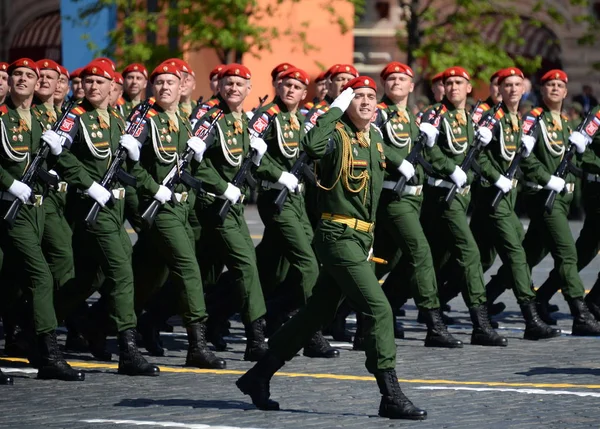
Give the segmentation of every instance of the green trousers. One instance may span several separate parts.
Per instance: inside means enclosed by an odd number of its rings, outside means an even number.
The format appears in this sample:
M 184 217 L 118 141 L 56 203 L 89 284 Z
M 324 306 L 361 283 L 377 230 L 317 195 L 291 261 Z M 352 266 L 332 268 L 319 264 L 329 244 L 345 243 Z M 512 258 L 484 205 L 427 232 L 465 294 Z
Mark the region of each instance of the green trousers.
M 302 307 L 299 312 L 281 327 L 269 340 L 269 349 L 278 357 L 289 361 L 303 347 L 314 333 L 332 321 L 339 304 L 344 297 L 349 299 L 354 309 L 365 316 L 365 331 L 366 367 L 369 372 L 374 373 L 379 370 L 394 369 L 396 361 L 396 348 L 394 340 L 392 311 L 389 303 L 382 290 L 374 273 L 372 263 L 367 261 L 368 254 L 373 242 L 373 235 L 356 231 L 345 225 L 323 220 L 316 231 L 314 244 L 317 256 L 322 265 L 319 277 L 306 306 Z
M 53 277 L 45 258 L 41 246 L 45 217 L 44 206 L 36 207 L 29 205 L 23 205 L 12 229 L 8 228 L 7 224 L 3 222 L 0 228 L 0 246 L 4 251 L 3 272 L 3 284 L 11 285 L 15 283 L 22 285 L 26 300 L 32 300 L 35 334 L 53 333 L 57 326 L 57 322 L 53 302 Z M 3 201 L 0 205 L 0 213 L 6 213 L 11 203 Z
M 431 247 L 435 270 L 439 272 L 445 263 L 454 259 L 457 263 L 462 284 L 462 295 L 468 307 L 478 306 L 486 302 L 486 297 L 483 272 L 478 247 L 468 223 L 466 212 L 470 201 L 470 196 L 456 195 L 450 206 L 443 201 L 449 189 L 443 188 L 426 186 L 422 212 L 422 223 L 426 236 Z
M 276 288 L 280 288 L 292 298 L 294 309 L 305 304 L 311 293 L 318 276 L 319 268 L 312 246 L 313 230 L 307 216 L 303 195 L 290 194 L 282 209 L 281 213 L 277 213 L 274 205 L 274 201 L 278 194 L 278 190 L 262 191 L 257 200 L 257 205 L 260 216 L 265 228 L 266 246 L 261 246 L 260 254 L 257 249 L 257 258 L 263 292 L 265 296 L 272 294 Z M 275 282 L 267 280 L 263 282 L 264 277 L 271 277 L 273 272 Z
M 136 298 L 136 308 L 144 305 L 137 302 L 144 299 L 138 296 L 143 290 L 151 296 L 162 287 L 168 276 L 175 291 L 180 297 L 181 316 L 185 326 L 198 322 L 204 322 L 207 316 L 200 270 L 196 259 L 194 234 L 188 220 L 189 207 L 188 202 L 175 204 L 167 203 L 161 208 L 151 228 L 141 233 L 143 246 L 148 246 L 144 258 L 134 258 L 134 271 Z
M 404 273 L 408 280 L 415 303 L 419 308 L 426 309 L 439 308 L 439 303 L 436 278 L 431 251 L 420 222 L 420 212 L 423 198 L 419 196 L 404 196 L 400 201 L 394 192 L 389 190 L 383 190 L 380 201 L 377 216 L 377 223 L 374 251 L 374 256 L 387 258 L 386 251 L 381 248 L 390 244 L 399 249 L 402 256 L 392 270 Z M 390 260 L 387 265 L 379 265 L 383 267 L 388 267 Z M 392 287 L 402 287 L 397 284 Z M 392 258 L 396 255 L 392 252 Z M 396 277 L 393 273 L 389 275 Z
M 44 201 L 44 207 L 46 212 L 42 242 L 42 248 L 54 279 L 55 288 L 59 289 L 65 285 L 68 281 L 73 281 L 75 276 L 72 243 L 72 230 L 66 219 L 65 215 L 66 193 L 59 193 L 51 189 Z
M 208 198 L 198 198 L 196 205 L 196 213 L 202 229 L 199 248 L 202 253 L 197 256 L 201 260 L 208 260 L 211 264 L 202 264 L 201 269 L 211 270 L 213 276 L 220 275 L 221 262 L 227 267 L 238 294 L 238 299 L 241 304 L 241 312 L 243 323 L 248 324 L 264 316 L 266 312 L 265 304 L 259 278 L 254 247 L 244 216 L 244 208 L 242 204 L 236 204 L 232 206 L 225 220 L 221 223 L 218 212 L 224 200 Z

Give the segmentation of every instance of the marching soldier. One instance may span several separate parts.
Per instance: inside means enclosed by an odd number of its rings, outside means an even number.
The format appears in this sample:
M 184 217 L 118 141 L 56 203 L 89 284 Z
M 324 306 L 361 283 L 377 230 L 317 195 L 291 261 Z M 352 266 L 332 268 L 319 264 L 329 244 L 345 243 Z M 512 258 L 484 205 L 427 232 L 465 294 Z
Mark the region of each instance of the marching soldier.
M 124 68 L 122 73 L 123 81 L 123 96 L 125 103 L 122 107 L 122 114 L 126 119 L 134 108 L 145 99 L 148 80 L 148 72 L 144 65 L 139 63 L 133 63 Z
M 93 61 L 82 72 L 85 99 L 79 106 L 73 109 L 59 131 L 59 135 L 49 132 L 64 142 L 65 148 L 58 165 L 60 174 L 69 184 L 69 190 L 67 207 L 69 219 L 74 223 L 74 246 L 76 283 L 73 288 L 64 288 L 64 312 L 68 315 L 70 310 L 90 295 L 90 288 L 100 268 L 105 276 L 102 297 L 108 311 L 111 323 L 117 331 L 120 351 L 118 373 L 128 375 L 159 375 L 159 368 L 148 363 L 137 349 L 135 334 L 136 320 L 133 303 L 133 276 L 131 264 L 131 243 L 124 226 L 124 188 L 106 189 L 100 183 L 111 163 L 112 156 L 120 143 L 127 150 L 128 158 L 124 166 L 137 177 L 140 173 L 138 145 L 123 137 L 125 124 L 121 116 L 108 105 L 110 93 L 113 84 L 114 72 L 108 63 Z M 104 320 L 94 320 L 88 328 L 87 337 L 91 348 L 104 350 L 105 328 Z M 85 222 L 85 218 L 95 200 L 102 207 L 94 224 Z
M 499 70 L 493 74 L 490 78 L 489 91 L 489 95 L 485 102 L 490 106 L 494 106 L 502 101 L 502 95 L 499 89 L 499 73 L 503 70 Z
M 179 104 L 179 108 L 182 115 L 186 118 L 190 118 L 191 115 L 197 104 L 195 100 L 192 99 L 192 94 L 196 87 L 195 73 L 194 72 L 188 63 L 181 59 L 177 58 L 172 58 L 164 62 L 170 63 L 178 67 L 181 72 L 182 78 L 182 87 Z
M 84 68 L 78 68 L 71 73 L 70 76 L 71 81 L 72 97 L 73 100 L 79 100 L 83 99 L 84 95 L 81 73 Z
M 115 78 L 113 88 L 112 87 L 109 103 L 110 106 L 119 112 L 121 116 L 125 117 L 124 105 L 127 103 L 123 97 L 124 90 L 123 89 L 124 83 L 124 79 L 121 73 L 115 72 Z
M 279 410 L 279 404 L 269 398 L 270 379 L 306 342 L 321 326 L 332 318 L 341 299 L 347 296 L 354 304 L 356 309 L 367 317 L 366 366 L 368 371 L 375 375 L 382 397 L 378 414 L 386 418 L 424 420 L 428 413 L 415 407 L 401 391 L 395 370 L 396 354 L 392 323 L 392 310 L 374 274 L 369 257 L 373 242 L 373 228 L 386 162 L 382 138 L 378 130 L 370 124 L 376 109 L 376 84 L 372 79 L 361 77 L 349 81 L 344 92 L 332 103 L 330 111 L 321 117 L 316 126 L 304 139 L 304 148 L 310 156 L 320 160 L 317 176 L 320 190 L 326 197 L 319 199 L 322 217 L 316 232 L 314 244 L 322 269 L 319 279 L 306 306 L 280 328 L 269 340 L 269 351 L 258 363 L 237 381 L 238 388 L 251 397 L 253 403 L 261 410 Z
M 212 70 L 211 71 L 209 75 L 210 85 L 211 92 L 212 94 L 211 98 L 216 97 L 218 94 L 219 72 L 220 73 L 226 65 L 221 64 L 217 66 Z
M 8 85 L 8 70 L 9 64 L 5 62 L 0 62 L 0 105 L 5 103 L 6 98 L 8 93 L 9 86 Z
M 296 67 L 289 63 L 281 63 L 272 69 L 271 73 L 272 85 L 275 88 L 276 92 L 279 86 L 280 76 L 288 70 Z
M 443 78 L 443 71 L 433 76 L 431 83 L 431 89 L 433 93 L 435 103 L 439 103 L 443 100 L 445 93 L 445 88 Z
M 70 77 L 69 73 L 67 69 L 60 65 L 59 64 L 60 75 L 54 96 L 54 104 L 57 111 L 58 112 L 62 111 L 62 107 L 65 102 L 67 98 L 68 93 L 70 89 L 69 82 Z
M 42 250 L 42 239 L 45 217 L 42 186 L 36 183 L 33 188 L 19 180 L 23 175 L 41 144 L 48 144 L 54 162 L 62 151 L 60 141 L 51 137 L 45 129 L 45 123 L 41 122 L 32 107 L 34 92 L 39 86 L 39 71 L 34 61 L 23 57 L 13 63 L 8 67 L 10 91 L 10 96 L 0 110 L 0 123 L 2 138 L 2 149 L 0 153 L 0 185 L 3 190 L 0 194 L 1 204 L 5 213 L 17 198 L 24 203 L 11 229 L 4 221 L 0 231 L 0 246 L 4 252 L 4 273 L 11 280 L 26 278 L 25 296 L 33 305 L 33 320 L 39 354 L 39 362 L 31 362 L 38 367 L 38 379 L 58 379 L 68 381 L 81 381 L 85 378 L 82 372 L 72 369 L 64 359 L 58 347 L 56 333 L 57 322 L 53 304 L 53 281 L 51 272 Z M 10 382 L 4 377 L 0 377 L 0 382 Z
M 428 153 L 434 174 L 428 179 L 422 209 L 422 223 L 431 248 L 435 266 L 438 274 L 447 255 L 457 260 L 465 284 L 462 291 L 463 297 L 468 307 L 473 325 L 471 344 L 489 346 L 507 346 L 507 339 L 497 334 L 491 326 L 487 310 L 484 281 L 478 248 L 468 224 L 466 213 L 470 200 L 470 184 L 473 179 L 473 173 L 463 171 L 460 166 L 475 138 L 479 139 L 486 145 L 492 138 L 490 130 L 482 126 L 476 133 L 471 119 L 465 112 L 467 95 L 471 92 L 470 75 L 461 67 L 451 67 L 444 72 L 443 79 L 445 90 L 445 96 L 440 105 L 435 105 L 423 117 L 430 115 L 435 108 L 447 110 L 437 119 L 441 121 L 439 139 L 436 127 L 426 127 L 421 129 L 431 139 L 437 139 L 437 143 Z M 444 201 L 449 190 L 454 184 L 459 188 L 451 205 Z
M 316 104 L 323 100 L 327 94 L 327 84 L 326 71 L 324 71 L 319 74 L 315 80 L 315 96 L 312 101 L 306 102 L 300 111 L 305 117 L 310 110 L 314 108 Z

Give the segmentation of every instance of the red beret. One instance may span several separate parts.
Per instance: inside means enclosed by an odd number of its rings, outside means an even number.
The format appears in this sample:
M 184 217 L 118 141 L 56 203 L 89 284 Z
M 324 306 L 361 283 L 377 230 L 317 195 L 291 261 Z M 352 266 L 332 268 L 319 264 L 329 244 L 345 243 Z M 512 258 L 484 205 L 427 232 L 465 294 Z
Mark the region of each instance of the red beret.
M 497 71 L 491 75 L 490 79 L 490 83 L 495 79 L 499 77 L 499 74 L 505 69 L 501 69 Z
M 83 70 L 83 68 L 78 68 L 74 70 L 70 73 L 70 79 L 81 78 L 81 73 Z
M 223 64 L 221 64 L 217 66 L 212 70 L 211 71 L 209 75 L 209 80 L 211 80 L 216 76 L 218 76 L 221 71 L 227 66 Z
M 122 74 L 118 72 L 115 72 L 115 77 L 114 79 L 117 84 L 122 85 L 124 84 L 124 79 Z
M 394 73 L 402 73 L 407 75 L 412 78 L 414 75 L 413 71 L 408 65 L 398 62 L 391 62 L 381 71 L 380 75 L 383 80 L 386 80 L 388 76 Z
M 369 77 L 362 76 L 360 77 L 356 77 L 345 84 L 342 90 L 349 88 L 351 88 L 355 90 L 363 88 L 370 88 L 377 92 L 377 86 L 375 80 Z
M 169 63 L 178 67 L 181 72 L 184 72 L 190 74 L 195 77 L 195 73 L 187 62 L 181 59 L 177 58 L 172 58 L 163 62 L 163 64 L 165 63 Z
M 496 74 L 498 78 L 498 84 L 502 83 L 505 79 L 512 76 L 516 76 L 521 78 L 523 79 L 525 78 L 523 72 L 519 69 L 515 67 L 510 67 L 505 69 L 499 70 Z
M 431 82 L 432 84 L 438 81 L 443 79 L 444 75 L 444 72 L 439 72 L 432 77 Z
M 116 71 L 116 65 L 114 61 L 106 57 L 99 57 L 91 61 L 94 62 L 100 62 L 109 64 L 113 71 L 113 72 Z
M 330 78 L 332 78 L 339 74 L 346 73 L 350 74 L 355 77 L 355 78 L 359 76 L 359 74 L 355 67 L 349 64 L 339 64 L 335 66 L 334 67 L 332 71 L 331 69 Z
M 57 72 L 57 73 L 61 74 L 61 72 L 59 64 L 52 60 L 48 59 L 43 59 L 36 62 L 37 67 L 40 71 L 46 69 L 52 70 Z
M 0 71 L 7 72 L 8 68 L 9 68 L 9 64 L 5 62 L 0 62 Z
M 470 76 L 468 72 L 463 68 L 459 66 L 455 66 L 447 69 L 443 72 L 443 77 L 444 81 L 449 78 L 458 76 L 463 78 L 467 80 L 468 81 L 470 81 Z
M 143 74 L 146 79 L 148 79 L 148 72 L 146 68 L 143 64 L 139 63 L 133 63 L 131 64 L 130 64 L 126 67 L 125 68 L 122 73 L 122 77 L 125 78 L 126 75 L 132 72 L 138 72 Z
M 9 75 L 12 75 L 12 72 L 17 68 L 22 68 L 20 67 L 28 68 L 34 71 L 38 77 L 39 78 L 40 73 L 36 63 L 32 60 L 28 58 L 22 58 L 15 61 L 9 66 L 7 71 Z
M 282 79 L 288 78 L 293 79 L 295 79 L 299 81 L 303 84 L 307 86 L 308 86 L 310 82 L 310 78 L 309 76 L 305 71 L 298 68 L 291 68 L 281 74 L 280 77 Z
M 273 68 L 271 72 L 271 77 L 273 81 L 276 78 L 278 74 L 285 72 L 289 69 L 295 68 L 292 64 L 288 63 L 282 63 Z
M 169 60 L 162 63 L 157 66 L 154 70 L 150 76 L 150 81 L 153 82 L 155 78 L 159 75 L 164 74 L 171 74 L 175 76 L 181 80 L 181 70 L 178 66 L 173 64 L 173 61 Z
M 235 63 L 230 64 L 223 68 L 219 74 L 219 79 L 229 76 L 238 76 L 247 79 L 251 79 L 251 73 L 249 69 L 243 65 Z
M 325 78 L 330 78 L 332 74 L 339 66 L 339 64 L 336 64 L 332 66 L 325 72 Z
M 326 80 L 327 76 L 326 71 L 322 71 L 315 79 L 314 82 L 317 83 Z
M 560 80 L 566 83 L 568 83 L 568 78 L 567 74 L 563 71 L 559 69 L 553 69 L 544 74 L 541 79 L 541 84 L 543 84 L 549 81 L 554 80 Z
M 83 69 L 81 73 L 81 78 L 89 75 L 94 76 L 99 76 L 110 80 L 114 80 L 114 71 L 111 66 L 107 61 L 100 61 L 94 60 Z
M 70 79 L 70 75 L 68 70 L 64 67 L 60 65 L 59 64 L 60 74 L 62 75 L 64 75 L 68 78 L 66 79 Z

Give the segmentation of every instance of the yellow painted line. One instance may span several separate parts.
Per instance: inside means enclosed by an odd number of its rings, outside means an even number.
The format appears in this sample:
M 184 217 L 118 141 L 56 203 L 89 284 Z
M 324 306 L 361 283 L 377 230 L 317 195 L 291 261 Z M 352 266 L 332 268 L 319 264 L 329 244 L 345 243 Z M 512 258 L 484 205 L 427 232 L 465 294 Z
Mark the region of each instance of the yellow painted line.
M 435 385 L 438 384 L 466 386 L 521 387 L 554 388 L 600 389 L 600 384 L 547 383 L 529 383 L 507 382 L 481 381 L 468 381 L 437 379 L 398 379 L 402 383 Z M 328 379 L 339 380 L 362 381 L 373 381 L 376 379 L 372 376 L 342 375 L 338 374 L 316 373 L 299 373 L 277 372 L 276 376 L 292 378 Z M 217 375 L 243 375 L 246 371 L 241 370 L 221 370 L 190 368 L 184 368 L 160 366 L 160 371 L 166 373 L 210 374 Z M 75 368 L 92 369 L 117 369 L 119 364 L 81 362 L 77 361 L 70 361 L 69 364 Z M 0 361 L 20 362 L 27 363 L 28 361 L 23 358 L 18 358 L 2 357 Z

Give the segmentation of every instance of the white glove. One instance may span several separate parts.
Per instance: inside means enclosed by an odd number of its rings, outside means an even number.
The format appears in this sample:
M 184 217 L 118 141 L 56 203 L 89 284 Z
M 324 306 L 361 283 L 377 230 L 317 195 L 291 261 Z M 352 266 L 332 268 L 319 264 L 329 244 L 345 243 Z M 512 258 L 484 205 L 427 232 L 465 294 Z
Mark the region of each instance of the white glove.
M 494 184 L 497 187 L 505 194 L 509 192 L 512 188 L 512 181 L 507 178 L 506 176 L 502 175 L 500 175 L 498 179 Z
M 164 204 L 172 198 L 172 192 L 168 188 L 163 185 L 159 185 L 159 189 L 158 190 L 154 196 L 154 198 L 162 204 Z
M 330 108 L 334 108 L 336 107 L 342 110 L 342 112 L 345 112 L 354 98 L 354 90 L 351 88 L 347 88 L 339 94 L 339 96 L 331 103 Z
M 267 150 L 267 145 L 263 139 L 258 137 L 252 137 L 250 143 L 251 148 L 255 149 L 257 153 L 253 158 L 253 161 L 255 165 L 259 166 L 262 159 Z
M 450 176 L 451 180 L 460 188 L 462 188 L 464 184 L 465 184 L 467 180 L 467 176 L 465 172 L 458 166 L 456 166 L 454 171 Z
M 129 158 L 133 161 L 139 161 L 140 155 L 140 149 L 138 140 L 130 134 L 125 134 L 120 137 L 119 144 L 127 150 Z
M 550 190 L 559 193 L 564 189 L 565 185 L 565 180 L 556 176 L 552 175 L 550 178 L 549 182 L 544 186 L 544 189 Z
M 28 201 L 32 193 L 32 189 L 28 186 L 22 182 L 15 179 L 12 184 L 8 189 L 8 192 L 20 200 L 24 203 Z
M 205 142 L 200 138 L 195 136 L 190 138 L 187 142 L 187 146 L 191 148 L 194 152 L 194 158 L 197 162 L 201 162 L 205 151 L 207 147 Z
M 298 186 L 298 178 L 294 175 L 288 172 L 283 171 L 281 175 L 278 180 L 278 184 L 279 183 L 285 186 L 290 192 L 294 192 L 295 190 Z
M 526 158 L 530 155 L 533 150 L 534 146 L 535 146 L 536 140 L 533 136 L 526 135 L 522 135 L 521 142 L 525 149 L 523 156 Z
M 245 113 L 248 119 L 249 120 L 253 119 L 254 115 L 254 112 L 250 111 L 248 111 Z
M 93 183 L 87 191 L 86 191 L 88 195 L 96 201 L 103 207 L 109 201 L 111 197 L 111 193 L 106 189 L 102 186 L 96 182 Z
M 49 146 L 51 154 L 57 156 L 62 152 L 62 142 L 61 144 L 62 138 L 55 131 L 51 130 L 46 130 L 42 135 L 42 140 Z
M 407 180 L 410 180 L 415 174 L 415 169 L 413 165 L 409 162 L 405 160 L 404 159 L 398 168 L 399 172 L 406 177 Z
M 582 153 L 584 152 L 586 147 L 589 142 L 589 138 L 580 132 L 578 131 L 573 131 L 569 138 L 569 142 L 576 147 L 577 153 L 581 154 Z
M 481 142 L 484 147 L 488 145 L 491 142 L 492 138 L 492 131 L 485 127 L 480 127 L 477 131 L 475 135 L 477 139 Z
M 425 143 L 430 148 L 434 146 L 438 135 L 439 133 L 438 129 L 433 125 L 429 123 L 425 122 L 421 123 L 419 128 L 421 132 L 423 132 L 427 137 L 427 139 Z
M 241 196 L 241 190 L 237 187 L 235 186 L 230 183 L 228 183 L 227 188 L 224 193 L 223 196 L 233 204 L 237 203 Z

